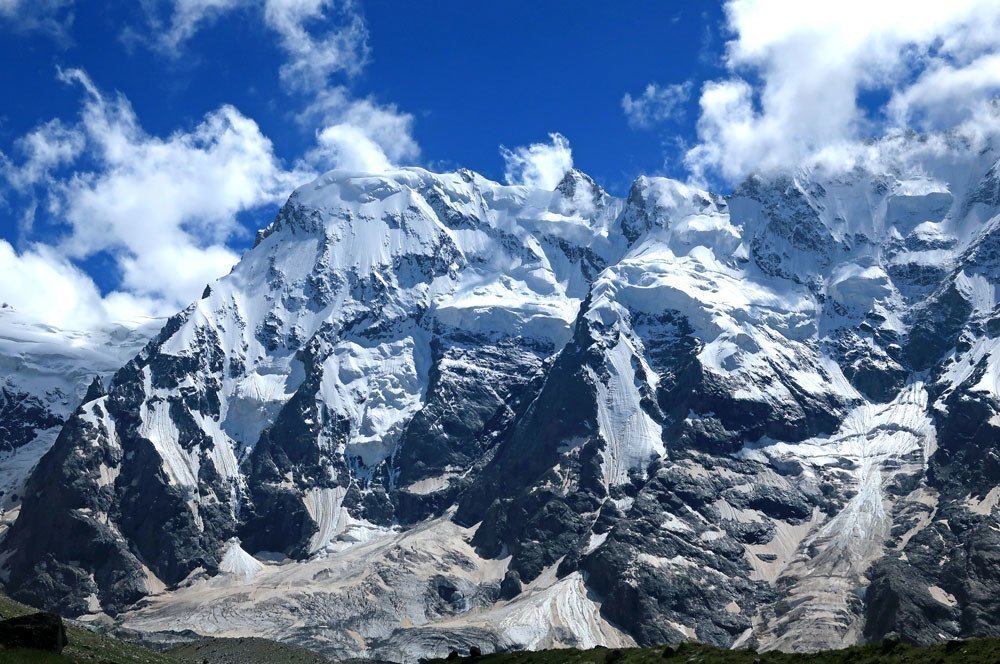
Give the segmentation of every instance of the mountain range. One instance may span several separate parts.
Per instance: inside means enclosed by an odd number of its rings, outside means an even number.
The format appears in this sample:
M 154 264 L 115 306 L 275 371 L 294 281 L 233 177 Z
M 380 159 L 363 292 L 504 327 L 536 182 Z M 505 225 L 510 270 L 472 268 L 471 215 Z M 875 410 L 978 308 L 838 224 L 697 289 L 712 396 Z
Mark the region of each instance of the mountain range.
M 467 170 L 442 175 L 411 167 L 377 175 L 333 171 L 298 189 L 229 274 L 206 287 L 201 299 L 168 320 L 77 335 L 22 322 L 14 311 L 0 311 L 0 353 L 9 372 L 0 392 L 0 468 L 6 524 L 0 557 L 6 590 L 15 598 L 148 641 L 167 643 L 202 636 L 261 636 L 298 643 L 330 655 L 409 661 L 472 645 L 491 650 L 638 645 L 697 640 L 723 647 L 817 651 L 890 637 L 916 643 L 1000 634 L 1000 312 L 1000 150 L 987 140 L 954 133 L 889 137 L 870 146 L 875 156 L 849 168 L 814 168 L 751 177 L 724 197 L 665 177 L 639 177 L 622 200 L 573 169 L 553 191 L 499 184 Z

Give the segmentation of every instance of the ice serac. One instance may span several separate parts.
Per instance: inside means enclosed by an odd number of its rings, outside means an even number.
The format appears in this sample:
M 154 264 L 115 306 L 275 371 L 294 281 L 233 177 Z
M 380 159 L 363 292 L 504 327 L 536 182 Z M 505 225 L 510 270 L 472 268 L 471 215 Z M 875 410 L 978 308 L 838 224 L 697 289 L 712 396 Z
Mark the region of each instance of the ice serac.
M 972 136 L 887 138 L 877 149 L 907 160 L 843 172 L 813 170 L 751 178 L 726 197 L 668 179 L 641 177 L 620 200 L 575 170 L 552 191 L 496 184 L 466 170 L 443 175 L 408 168 L 379 175 L 331 172 L 298 189 L 230 274 L 216 282 L 74 412 L 30 479 L 20 515 L 4 542 L 4 574 L 14 596 L 82 615 L 110 614 L 132 635 L 188 629 L 221 637 L 263 633 L 320 649 L 336 657 L 413 659 L 473 644 L 489 649 L 701 640 L 721 645 L 809 651 L 889 636 L 915 642 L 994 634 L 1000 588 L 1000 492 L 997 281 L 1000 274 L 998 152 Z

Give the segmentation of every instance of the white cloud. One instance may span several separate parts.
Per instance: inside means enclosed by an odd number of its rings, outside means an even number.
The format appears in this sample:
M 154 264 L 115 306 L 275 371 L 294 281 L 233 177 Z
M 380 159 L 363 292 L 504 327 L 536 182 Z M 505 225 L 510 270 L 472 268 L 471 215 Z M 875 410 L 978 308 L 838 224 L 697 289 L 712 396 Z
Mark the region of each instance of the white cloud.
M 730 78 L 706 83 L 700 97 L 699 144 L 687 154 L 687 162 L 696 180 L 715 173 L 732 182 L 752 171 L 788 168 L 809 160 L 836 160 L 851 152 L 857 139 L 893 128 L 919 110 L 924 128 L 933 128 L 934 121 L 957 121 L 959 116 L 970 117 L 986 95 L 997 90 L 988 59 L 1000 45 L 1000 4 L 992 0 L 960 0 L 937 2 L 843 0 L 837 3 L 809 3 L 790 0 L 730 0 L 726 6 L 728 27 L 733 34 L 726 57 Z M 869 115 L 857 100 L 864 91 L 894 97 L 892 106 Z M 972 94 L 961 105 L 961 113 L 940 111 L 966 90 Z
M 295 89 L 320 90 L 332 74 L 342 72 L 352 75 L 359 72 L 368 59 L 368 33 L 363 19 L 350 0 L 266 0 L 264 10 L 265 22 L 280 35 L 283 47 L 290 54 L 290 61 L 281 67 L 282 80 Z M 317 34 L 309 26 L 322 23 L 333 24 Z
M 281 79 L 290 89 L 308 93 L 314 101 L 300 115 L 301 124 L 318 127 L 316 145 L 286 170 L 255 122 L 227 104 L 206 115 L 198 126 L 163 137 L 147 135 L 125 96 L 103 94 L 81 70 L 59 71 L 61 80 L 80 86 L 85 94 L 79 123 L 51 120 L 17 140 L 10 155 L 0 153 L 0 177 L 25 205 L 18 213 L 22 232 L 30 235 L 36 211 L 66 231 L 48 245 L 34 244 L 20 254 L 5 242 L 0 268 L 29 276 L 0 286 L 0 298 L 53 324 L 89 325 L 141 314 L 164 315 L 187 305 L 211 281 L 225 273 L 239 259 L 228 243 L 245 231 L 237 222 L 237 214 L 283 201 L 295 186 L 312 178 L 317 169 L 337 168 L 379 173 L 420 155 L 412 134 L 413 116 L 370 98 L 354 99 L 346 87 L 328 85 L 333 74 L 355 75 L 368 60 L 367 29 L 352 0 L 142 0 L 154 42 L 163 52 L 174 53 L 203 27 L 235 11 L 255 12 L 274 33 L 288 57 L 281 69 Z M 93 280 L 73 264 L 98 254 L 111 256 L 120 274 L 120 290 L 102 297 Z M 72 7 L 72 0 L 0 0 L 0 19 L 9 19 L 26 7 Z M 62 315 L 31 303 L 58 301 Z
M 37 183 L 53 169 L 71 162 L 77 158 L 83 150 L 85 141 L 79 131 L 67 127 L 57 118 L 41 125 L 16 141 L 14 146 L 25 159 L 20 165 L 16 165 L 7 157 L 0 152 L 0 171 L 15 188 L 23 190 Z
M 1000 91 L 1000 53 L 991 53 L 978 58 L 963 67 L 940 62 L 923 72 L 912 85 L 896 92 L 888 104 L 890 114 L 897 124 L 904 125 L 921 118 L 932 125 L 950 124 L 970 115 L 975 108 Z
M 243 230 L 236 220 L 238 213 L 283 201 L 293 187 L 313 175 L 308 171 L 285 171 L 258 126 L 231 106 L 220 107 L 190 131 L 178 131 L 166 138 L 146 135 L 126 98 L 104 96 L 81 70 L 59 72 L 63 80 L 80 84 L 86 93 L 80 121 L 72 127 L 50 122 L 22 139 L 23 163 L 7 162 L 14 184 L 32 183 L 43 192 L 51 220 L 66 225 L 68 232 L 49 249 L 35 248 L 15 258 L 52 277 L 38 280 L 32 292 L 42 303 L 48 300 L 45 289 L 53 288 L 97 312 L 143 306 L 174 311 L 195 299 L 205 284 L 224 274 L 239 258 L 226 244 Z M 106 252 L 117 260 L 123 293 L 95 308 L 88 280 L 68 262 Z M 84 145 L 87 164 L 72 161 Z M 75 277 L 83 284 L 73 291 L 64 284 Z M 65 168 L 51 172 L 51 164 L 61 164 Z M 105 314 L 95 313 L 88 318 L 100 318 Z
M 156 30 L 160 32 L 160 43 L 168 53 L 176 53 L 179 46 L 194 35 L 201 27 L 215 20 L 225 13 L 247 4 L 245 0 L 172 0 L 173 4 L 169 28 L 164 28 L 151 6 L 147 5 L 147 17 Z
M 73 21 L 73 12 L 74 0 L 0 0 L 0 24 L 5 24 L 20 32 L 36 32 L 47 33 L 58 41 L 64 43 L 68 41 L 68 29 Z
M 648 84 L 642 94 L 636 97 L 626 92 L 621 101 L 622 109 L 626 116 L 630 126 L 642 129 L 647 129 L 653 126 L 670 120 L 679 116 L 682 111 L 682 105 L 690 99 L 692 85 L 689 81 L 684 83 L 661 86 L 654 83 Z
M 345 88 L 338 87 L 323 92 L 299 117 L 300 124 L 323 127 L 317 134 L 317 147 L 307 154 L 305 160 L 309 166 L 321 169 L 335 168 L 371 172 L 383 172 L 402 162 L 416 160 L 421 150 L 412 136 L 413 116 L 402 112 L 393 105 L 381 105 L 370 99 L 352 99 Z
M 319 145 L 306 155 L 306 162 L 320 165 L 329 168 L 369 173 L 383 173 L 394 167 L 380 146 L 376 143 L 362 130 L 350 124 L 338 124 L 325 128 L 317 134 L 317 141 Z
M 0 272 L 5 276 L 0 282 L 0 303 L 11 306 L 32 320 L 54 326 L 72 329 L 85 329 L 113 322 L 134 320 L 142 315 L 166 315 L 174 312 L 165 309 L 156 302 L 146 301 L 126 293 L 116 292 L 103 297 L 90 277 L 73 265 L 53 249 L 44 245 L 34 245 L 20 254 L 6 241 L 0 239 Z
M 292 89 L 313 92 L 324 88 L 333 74 L 355 75 L 364 67 L 369 55 L 367 26 L 352 0 L 168 0 L 170 17 L 164 20 L 157 5 L 146 3 L 147 19 L 162 51 L 173 54 L 179 53 L 179 47 L 199 30 L 235 10 L 259 11 L 262 22 L 278 36 L 281 47 L 289 56 L 280 71 L 283 82 Z
M 572 151 L 568 140 L 559 133 L 549 133 L 550 143 L 536 143 L 511 150 L 501 146 L 500 150 L 505 163 L 505 179 L 510 184 L 517 184 L 553 191 L 568 171 L 573 167 Z
M 369 53 L 367 27 L 353 0 L 158 0 L 169 7 L 169 16 L 164 20 L 156 4 L 146 4 L 147 15 L 152 31 L 161 35 L 157 42 L 164 52 L 178 54 L 181 46 L 201 28 L 236 10 L 256 12 L 262 22 L 272 30 L 288 58 L 279 71 L 282 81 L 291 90 L 308 93 L 314 99 L 298 116 L 300 124 L 316 129 L 316 146 L 304 155 L 299 164 L 305 168 L 338 169 L 379 172 L 419 157 L 419 148 L 412 136 L 413 115 L 399 111 L 394 105 L 380 104 L 370 98 L 355 99 L 344 85 L 330 86 L 334 74 L 355 75 L 366 65 Z
M 124 287 L 136 294 L 163 298 L 180 306 L 194 298 L 203 285 L 224 273 L 238 258 L 224 243 L 240 230 L 235 217 L 239 212 L 282 201 L 292 187 L 306 178 L 306 173 L 285 173 L 274 155 L 272 145 L 253 121 L 227 105 L 207 115 L 202 123 L 189 132 L 176 132 L 165 140 L 145 134 L 126 98 L 107 99 L 99 93 L 81 71 L 75 70 L 65 76 L 81 82 L 87 91 L 80 128 L 101 168 L 97 171 L 81 172 L 51 184 L 54 212 L 73 229 L 60 246 L 70 257 L 83 258 L 101 251 L 112 251 L 120 256 Z

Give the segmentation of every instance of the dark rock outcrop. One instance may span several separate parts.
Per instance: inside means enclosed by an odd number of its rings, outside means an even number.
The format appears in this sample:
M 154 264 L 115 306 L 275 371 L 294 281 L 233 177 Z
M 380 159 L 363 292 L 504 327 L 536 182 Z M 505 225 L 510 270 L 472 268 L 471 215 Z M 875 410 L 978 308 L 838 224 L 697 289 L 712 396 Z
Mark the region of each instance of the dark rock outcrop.
M 57 614 L 43 612 L 7 619 L 0 622 L 0 645 L 6 648 L 20 648 L 60 653 L 68 643 L 66 630 L 61 618 Z

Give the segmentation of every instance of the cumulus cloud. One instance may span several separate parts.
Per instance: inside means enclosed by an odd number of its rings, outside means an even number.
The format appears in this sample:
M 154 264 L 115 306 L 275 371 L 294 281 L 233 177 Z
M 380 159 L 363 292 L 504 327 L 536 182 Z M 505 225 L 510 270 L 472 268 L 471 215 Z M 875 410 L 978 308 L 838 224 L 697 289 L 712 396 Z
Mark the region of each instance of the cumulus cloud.
M 572 151 L 568 140 L 560 133 L 549 133 L 550 143 L 535 143 L 510 150 L 502 145 L 500 151 L 505 163 L 505 178 L 508 183 L 521 185 L 553 191 L 568 171 L 573 167 Z
M 23 287 L 40 302 L 50 302 L 48 289 L 54 289 L 95 312 L 87 320 L 104 318 L 110 311 L 143 308 L 170 312 L 194 300 L 204 285 L 225 273 L 239 257 L 226 244 L 244 230 L 237 222 L 238 213 L 283 201 L 292 188 L 313 175 L 306 171 L 285 171 L 258 125 L 231 106 L 220 107 L 190 131 L 178 131 L 164 139 L 145 133 L 126 97 L 103 95 L 82 70 L 61 71 L 62 80 L 80 85 L 85 94 L 80 121 L 72 126 L 49 122 L 19 141 L 23 160 L 6 159 L 7 181 L 23 189 L 32 185 L 43 193 L 47 215 L 67 230 L 49 249 L 37 245 L 22 255 L 7 255 L 8 262 L 18 261 L 32 269 L 25 273 L 43 275 L 26 286 L 4 285 L 4 297 L 12 287 Z M 96 306 L 93 284 L 68 261 L 105 253 L 113 257 L 121 274 L 120 293 Z M 66 287 L 67 280 L 79 280 L 76 290 Z M 83 150 L 87 160 L 74 161 Z
M 339 124 L 323 128 L 317 135 L 318 146 L 309 152 L 305 157 L 306 163 L 322 164 L 329 168 L 368 173 L 380 173 L 390 170 L 393 166 L 382 148 L 369 137 L 361 128 L 348 124 Z
M 642 94 L 636 97 L 626 92 L 621 101 L 621 106 L 630 126 L 641 129 L 646 129 L 678 117 L 681 113 L 683 104 L 690 100 L 692 85 L 689 81 L 684 83 L 661 86 L 654 83 L 648 84 Z
M 317 133 L 317 146 L 306 155 L 305 163 L 316 169 L 340 169 L 371 172 L 381 172 L 401 163 L 414 160 L 420 155 L 419 147 L 412 135 L 413 116 L 400 111 L 393 105 L 382 105 L 370 98 L 353 99 L 344 87 L 336 87 L 319 94 L 298 118 L 302 125 L 323 127 Z
M 687 153 L 686 162 L 697 180 L 713 174 L 734 182 L 752 171 L 786 168 L 809 160 L 833 164 L 856 152 L 857 140 L 917 122 L 920 128 L 935 128 L 939 122 L 954 123 L 973 116 L 998 88 L 992 57 L 1000 44 L 1000 5 L 992 0 L 957 0 L 945 3 L 848 0 L 836 3 L 804 3 L 791 0 L 731 0 L 726 5 L 727 23 L 733 37 L 727 46 L 726 65 L 730 77 L 705 83 L 700 95 L 699 144 Z M 864 92 L 893 98 L 887 107 L 870 114 L 858 100 Z
M 151 28 L 161 36 L 158 42 L 164 51 L 174 53 L 201 28 L 235 10 L 257 12 L 262 22 L 273 31 L 289 58 L 280 68 L 281 79 L 289 90 L 307 94 L 312 100 L 298 116 L 300 124 L 316 130 L 316 146 L 304 155 L 300 163 L 307 168 L 380 172 L 419 157 L 419 149 L 412 135 L 413 117 L 390 104 L 381 104 L 370 98 L 354 98 L 345 85 L 330 85 L 335 73 L 350 77 L 359 72 L 367 62 L 369 53 L 367 27 L 353 0 L 166 0 L 159 5 L 146 5 Z M 169 8 L 167 19 L 162 18 L 160 8 L 164 4 Z
M 31 320 L 59 327 L 73 329 L 85 329 L 115 322 L 128 322 L 150 315 L 164 316 L 173 313 L 160 302 L 136 297 L 125 292 L 114 292 L 102 297 L 92 279 L 52 248 L 38 243 L 19 253 L 6 241 L 0 239 L 0 272 L 5 276 L 0 282 L 0 303 L 13 307 Z
M 194 298 L 205 283 L 223 274 L 238 258 L 224 243 L 239 230 L 235 215 L 261 205 L 280 202 L 306 174 L 286 173 L 274 155 L 272 145 L 253 121 L 226 105 L 207 115 L 191 132 L 178 132 L 165 139 L 149 136 L 142 129 L 128 101 L 122 96 L 110 99 L 98 92 L 83 72 L 74 70 L 64 73 L 64 78 L 81 83 L 87 92 L 79 132 L 84 136 L 99 167 L 97 171 L 81 172 L 50 184 L 52 211 L 73 229 L 60 246 L 71 257 L 84 258 L 100 251 L 112 251 L 120 257 L 124 287 L 140 295 L 161 297 L 180 305 Z

